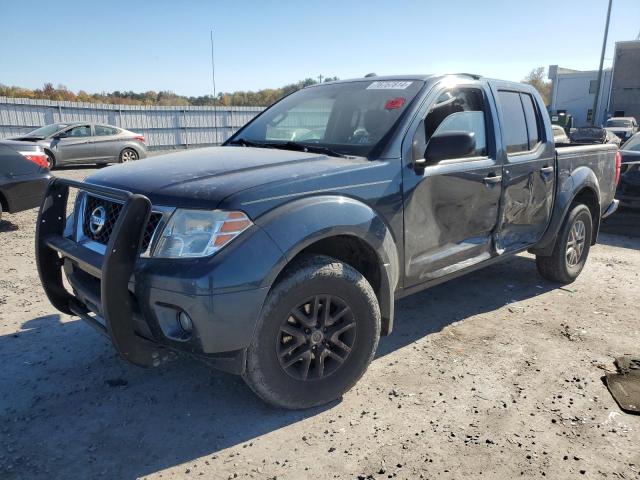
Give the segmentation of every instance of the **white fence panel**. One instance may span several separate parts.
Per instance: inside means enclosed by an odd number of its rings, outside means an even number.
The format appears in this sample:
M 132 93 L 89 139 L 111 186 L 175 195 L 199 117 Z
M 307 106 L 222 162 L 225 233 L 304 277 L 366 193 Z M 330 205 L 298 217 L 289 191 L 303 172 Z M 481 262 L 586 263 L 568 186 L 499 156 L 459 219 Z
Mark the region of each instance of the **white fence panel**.
M 148 146 L 153 149 L 174 148 L 219 144 L 225 141 L 236 131 L 262 111 L 263 107 L 174 107 L 96 104 L 77 102 L 55 101 L 0 97 L 0 138 L 6 138 L 23 134 L 38 127 L 57 122 L 89 122 L 110 124 L 136 132 L 144 135 Z

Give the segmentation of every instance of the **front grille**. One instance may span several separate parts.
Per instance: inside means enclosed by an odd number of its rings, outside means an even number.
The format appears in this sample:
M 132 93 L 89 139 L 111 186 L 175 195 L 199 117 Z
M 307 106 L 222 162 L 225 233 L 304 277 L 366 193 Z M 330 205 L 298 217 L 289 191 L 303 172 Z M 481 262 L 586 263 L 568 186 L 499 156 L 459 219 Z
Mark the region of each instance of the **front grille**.
M 102 244 L 107 244 L 119 215 L 122 209 L 122 204 L 89 195 L 86 198 L 82 226 L 84 235 L 88 238 Z M 92 222 L 93 215 L 97 218 L 104 217 L 103 223 L 100 227 L 96 222 Z
M 87 195 L 83 212 L 82 221 L 82 232 L 86 238 L 102 244 L 107 245 L 123 206 L 121 203 L 112 201 L 98 197 Z M 141 246 L 141 252 L 147 251 L 151 243 L 155 231 L 162 220 L 163 214 L 158 212 L 152 212 L 144 230 Z
M 162 218 L 162 213 L 152 212 L 150 215 L 149 220 L 145 228 L 142 241 L 141 250 L 143 252 L 147 251 L 151 243 L 154 234 Z

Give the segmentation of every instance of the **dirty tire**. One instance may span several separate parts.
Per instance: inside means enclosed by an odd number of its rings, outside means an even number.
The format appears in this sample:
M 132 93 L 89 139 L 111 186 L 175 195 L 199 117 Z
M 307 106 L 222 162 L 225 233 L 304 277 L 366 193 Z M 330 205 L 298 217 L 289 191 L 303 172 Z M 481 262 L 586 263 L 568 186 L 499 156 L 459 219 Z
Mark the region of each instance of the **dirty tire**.
M 552 254 L 549 256 L 536 256 L 536 262 L 538 270 L 541 276 L 548 280 L 560 283 L 571 283 L 576 279 L 582 270 L 587 259 L 589 253 L 592 236 L 592 218 L 591 213 L 587 206 L 583 204 L 573 204 L 570 209 L 568 214 L 557 237 Z M 582 223 L 584 230 L 584 234 L 582 248 L 578 259 L 575 263 L 568 261 L 570 243 L 572 240 L 572 228 Z
M 119 156 L 119 163 L 125 163 L 138 160 L 139 157 L 137 152 L 134 149 L 130 148 L 126 148 L 121 151 L 121 152 Z
M 273 406 L 291 409 L 302 409 L 325 404 L 339 398 L 357 383 L 374 357 L 380 334 L 381 323 L 379 306 L 372 287 L 360 273 L 350 266 L 331 257 L 317 255 L 305 257 L 288 267 L 283 276 L 272 288 L 265 303 L 251 344 L 247 352 L 247 368 L 242 378 L 258 396 Z M 296 322 L 291 313 L 308 299 L 332 296 L 341 305 L 340 311 L 348 306 L 349 320 L 342 319 L 340 323 L 356 324 L 349 335 L 352 342 L 350 353 L 340 352 L 345 358 L 342 363 L 332 360 L 333 370 L 329 372 L 317 364 L 316 352 L 326 348 L 319 343 L 311 361 L 313 370 L 307 379 L 295 378 L 290 372 L 291 367 L 285 367 L 288 356 L 282 355 L 283 342 L 287 338 L 282 332 L 283 325 L 289 326 L 288 322 Z M 309 338 L 294 352 L 308 351 L 317 339 Z M 333 348 L 327 333 L 327 350 Z M 304 372 L 303 360 L 295 365 Z M 338 321 L 328 329 L 339 327 Z M 318 314 L 319 323 L 322 315 Z M 327 324 L 331 323 L 324 317 Z

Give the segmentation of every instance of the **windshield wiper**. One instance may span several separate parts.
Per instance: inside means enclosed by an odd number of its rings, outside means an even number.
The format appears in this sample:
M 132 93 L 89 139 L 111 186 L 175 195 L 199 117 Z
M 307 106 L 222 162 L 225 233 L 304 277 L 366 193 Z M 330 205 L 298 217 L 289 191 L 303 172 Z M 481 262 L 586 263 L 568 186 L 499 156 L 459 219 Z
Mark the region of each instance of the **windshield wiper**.
M 348 158 L 347 156 L 327 147 L 319 145 L 309 145 L 293 141 L 279 142 L 260 142 L 239 138 L 228 143 L 231 145 L 241 145 L 246 147 L 269 148 L 275 148 L 308 152 L 317 153 L 321 153 L 331 156 L 344 158 Z
M 240 145 L 248 147 L 270 148 L 273 147 L 269 144 L 261 142 L 257 142 L 240 138 L 239 139 L 235 139 L 228 144 L 232 145 Z
M 267 145 L 277 148 L 296 150 L 307 152 L 321 153 L 342 158 L 347 158 L 347 156 L 329 148 L 325 146 L 317 145 L 310 145 L 293 141 L 288 141 L 283 143 L 268 143 Z

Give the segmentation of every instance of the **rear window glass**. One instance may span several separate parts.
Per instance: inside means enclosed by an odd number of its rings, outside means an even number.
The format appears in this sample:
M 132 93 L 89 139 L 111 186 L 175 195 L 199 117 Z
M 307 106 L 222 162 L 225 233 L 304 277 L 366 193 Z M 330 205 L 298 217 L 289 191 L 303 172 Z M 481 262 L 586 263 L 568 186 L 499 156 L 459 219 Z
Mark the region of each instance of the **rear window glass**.
M 504 139 L 508 153 L 515 153 L 529 150 L 528 144 L 527 123 L 526 125 L 525 116 L 519 93 L 507 91 L 499 91 L 499 100 L 503 123 L 502 128 Z
M 636 134 L 624 144 L 621 148 L 623 150 L 639 151 L 640 153 L 640 134 Z
M 610 127 L 627 128 L 632 126 L 630 120 L 620 119 L 611 119 L 606 122 L 606 126 Z

